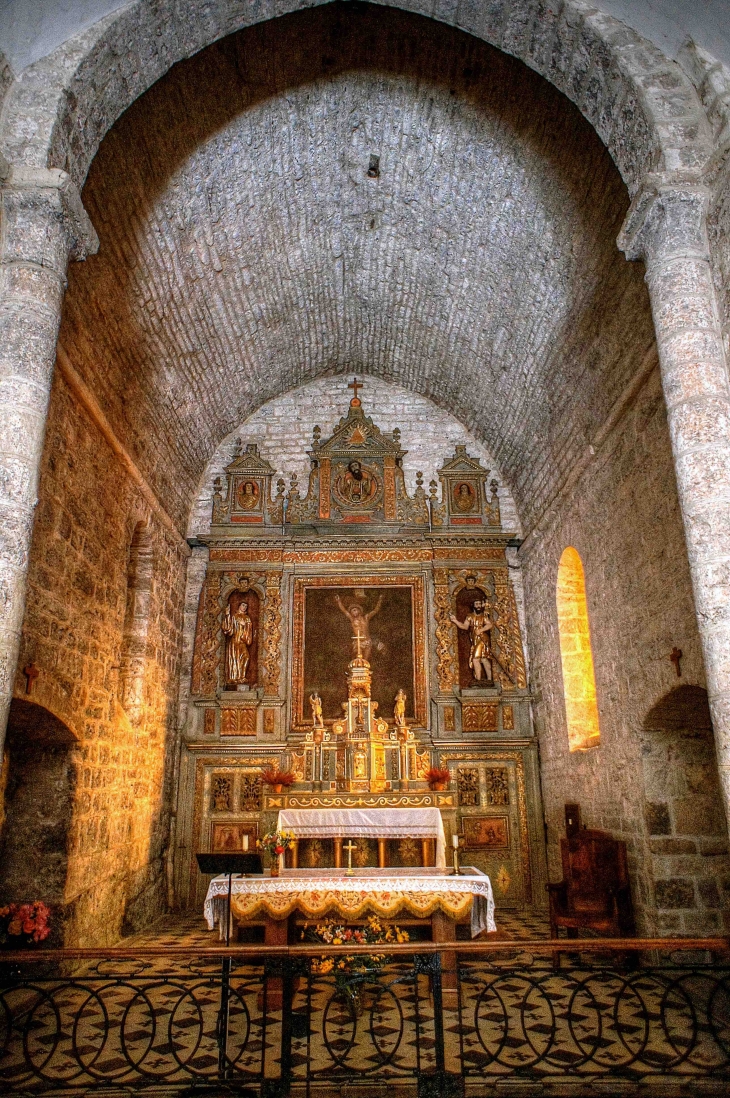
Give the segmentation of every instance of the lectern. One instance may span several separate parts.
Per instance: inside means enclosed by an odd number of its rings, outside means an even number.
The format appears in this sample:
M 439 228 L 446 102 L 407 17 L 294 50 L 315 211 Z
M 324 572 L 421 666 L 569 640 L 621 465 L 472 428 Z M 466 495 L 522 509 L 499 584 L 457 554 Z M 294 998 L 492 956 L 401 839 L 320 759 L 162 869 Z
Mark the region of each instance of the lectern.
M 262 874 L 263 870 L 261 856 L 255 853 L 241 852 L 234 853 L 198 853 L 196 856 L 200 872 L 205 874 L 224 875 L 228 876 L 228 886 L 226 920 L 226 945 L 230 945 L 230 924 L 232 889 L 232 875 L 237 874 Z
M 226 912 L 226 947 L 230 945 L 232 878 L 233 874 L 263 874 L 261 855 L 238 851 L 237 853 L 198 853 L 196 857 L 200 873 L 219 875 L 223 874 L 228 877 L 228 886 Z M 229 996 L 231 963 L 230 958 L 224 958 L 222 963 L 221 1000 L 218 1019 L 217 1038 L 219 1053 L 219 1070 L 225 1080 L 228 1075 L 227 1042 L 228 1038 L 229 1004 Z

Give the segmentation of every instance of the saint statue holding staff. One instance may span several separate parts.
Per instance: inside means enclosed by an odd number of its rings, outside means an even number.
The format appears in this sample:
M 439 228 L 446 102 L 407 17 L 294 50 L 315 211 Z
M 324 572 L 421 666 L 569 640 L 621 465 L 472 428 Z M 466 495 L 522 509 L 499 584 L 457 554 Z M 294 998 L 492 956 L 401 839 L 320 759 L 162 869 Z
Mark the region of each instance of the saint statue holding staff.
M 250 647 L 253 641 L 253 622 L 247 611 L 247 604 L 246 600 L 241 600 L 237 608 L 233 611 L 230 600 L 222 622 L 222 631 L 228 639 L 225 662 L 225 675 L 226 683 L 245 685 L 250 658 Z

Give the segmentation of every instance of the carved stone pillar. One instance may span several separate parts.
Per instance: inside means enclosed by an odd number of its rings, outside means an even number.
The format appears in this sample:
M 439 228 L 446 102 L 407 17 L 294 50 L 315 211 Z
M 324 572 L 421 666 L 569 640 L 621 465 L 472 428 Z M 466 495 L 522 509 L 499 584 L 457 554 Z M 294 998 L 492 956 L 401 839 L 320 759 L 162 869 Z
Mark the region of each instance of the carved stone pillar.
M 680 500 L 715 734 L 718 767 L 725 798 L 726 814 L 730 821 L 730 392 L 717 306 L 711 276 L 709 244 L 706 231 L 707 190 L 698 184 L 650 177 L 634 200 L 617 243 L 629 259 L 644 258 L 651 301 Z
M 0 750 L 1 754 L 17 662 L 24 609 L 28 558 L 48 403 L 52 379 L 68 259 L 83 259 L 98 248 L 98 241 L 70 176 L 59 170 L 13 168 L 0 193 L 2 205 L 0 247 Z

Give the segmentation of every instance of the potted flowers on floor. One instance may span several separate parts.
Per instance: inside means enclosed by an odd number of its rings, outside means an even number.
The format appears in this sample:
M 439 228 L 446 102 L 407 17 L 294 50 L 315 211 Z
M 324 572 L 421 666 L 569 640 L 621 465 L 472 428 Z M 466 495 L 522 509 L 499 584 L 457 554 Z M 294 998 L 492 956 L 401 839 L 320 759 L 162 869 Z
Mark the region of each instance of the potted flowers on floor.
M 262 771 L 262 782 L 271 787 L 272 791 L 277 794 L 282 793 L 283 789 L 292 786 L 296 781 L 296 776 L 290 771 L 283 771 L 270 767 Z
M 282 830 L 270 832 L 257 841 L 257 847 L 267 852 L 271 859 L 270 876 L 279 877 L 280 861 L 281 857 L 294 842 L 296 837 L 293 831 Z
M 432 791 L 443 791 L 447 788 L 450 778 L 450 772 L 448 768 L 444 767 L 431 767 L 426 774 L 426 779 Z
M 24 949 L 44 941 L 50 934 L 50 909 L 43 901 L 23 903 L 13 903 L 0 907 L 0 947 L 9 950 Z
M 312 973 L 321 976 L 333 974 L 337 995 L 347 1006 L 347 1010 L 358 1017 L 364 1008 L 363 996 L 366 991 L 378 993 L 376 982 L 386 958 L 382 953 L 325 956 L 312 959 Z M 370 945 L 406 943 L 410 940 L 408 932 L 394 924 L 383 923 L 378 917 L 372 915 L 367 918 L 366 926 L 359 927 L 347 927 L 332 920 L 313 926 L 305 925 L 301 935 L 302 940 L 312 943 L 327 945 Z

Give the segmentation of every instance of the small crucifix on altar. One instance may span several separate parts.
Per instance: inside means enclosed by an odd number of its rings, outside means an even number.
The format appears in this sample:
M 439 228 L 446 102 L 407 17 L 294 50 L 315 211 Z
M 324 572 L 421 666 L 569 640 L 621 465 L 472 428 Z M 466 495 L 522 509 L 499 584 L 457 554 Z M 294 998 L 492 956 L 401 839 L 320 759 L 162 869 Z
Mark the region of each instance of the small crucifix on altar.
M 352 854 L 357 848 L 357 844 L 354 844 L 351 840 L 346 844 L 344 845 L 343 849 L 347 851 L 348 859 L 348 867 L 346 871 L 346 876 L 353 876 L 354 872 L 352 866 Z
M 355 404 L 355 403 L 359 404 L 360 402 L 358 396 L 358 389 L 364 387 L 364 383 L 360 381 L 359 382 L 356 376 L 353 380 L 354 381 L 347 386 L 354 391 L 354 396 L 351 403 Z

